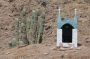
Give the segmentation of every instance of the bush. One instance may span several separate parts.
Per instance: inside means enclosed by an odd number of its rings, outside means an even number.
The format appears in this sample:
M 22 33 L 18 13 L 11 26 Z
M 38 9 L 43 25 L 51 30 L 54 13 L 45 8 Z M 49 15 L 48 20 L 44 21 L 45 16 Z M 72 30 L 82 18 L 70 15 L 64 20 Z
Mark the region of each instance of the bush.
M 43 13 L 39 10 L 33 10 L 32 12 L 32 16 L 30 17 L 28 17 L 25 9 L 23 9 L 20 14 L 20 17 L 19 18 L 15 18 L 16 22 L 15 23 L 15 39 L 12 40 L 9 45 L 12 47 L 25 45 L 34 44 L 41 43 L 42 41 L 42 39 L 44 28 L 45 14 Z

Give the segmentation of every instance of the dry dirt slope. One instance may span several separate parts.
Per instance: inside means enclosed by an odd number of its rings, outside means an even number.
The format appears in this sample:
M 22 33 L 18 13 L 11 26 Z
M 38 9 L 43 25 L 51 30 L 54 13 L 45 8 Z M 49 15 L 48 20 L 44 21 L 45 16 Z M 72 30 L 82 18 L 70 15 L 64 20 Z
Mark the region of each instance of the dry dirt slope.
M 16 48 L 4 51 L 0 53 L 0 59 L 90 59 L 90 52 L 87 51 L 90 51 L 90 49 L 88 47 L 82 46 L 75 49 L 71 49 L 67 48 L 66 49 L 64 48 L 60 48 L 62 49 L 55 48 L 55 45 L 44 45 L 38 44 L 40 45 L 31 45 L 21 48 Z
M 0 51 L 3 51 L 4 53 L 1 52 L 0 56 L 1 55 L 6 56 L 6 54 L 8 54 L 7 56 L 15 57 L 16 56 L 18 57 L 19 52 L 13 52 L 16 51 L 20 51 L 20 53 L 21 56 L 24 55 L 26 55 L 26 58 L 28 59 L 28 55 L 33 56 L 32 54 L 34 53 L 35 55 L 36 53 L 36 57 L 31 57 L 33 58 L 29 57 L 29 58 L 34 59 L 38 59 L 36 58 L 41 59 L 39 58 L 43 59 L 45 59 L 43 58 L 47 56 L 44 56 L 43 55 L 44 51 L 45 53 L 44 55 L 47 55 L 47 51 L 51 51 L 49 56 L 48 54 L 47 59 L 56 59 L 57 56 L 57 59 L 59 59 L 59 54 L 61 55 L 65 52 L 67 52 L 67 54 L 71 52 L 72 51 L 71 49 L 68 53 L 68 49 L 67 51 L 56 51 L 58 50 L 53 51 L 52 48 L 53 47 L 54 47 L 56 42 L 56 24 L 57 20 L 56 22 L 57 14 L 57 5 L 58 5 L 56 0 L 49 0 L 51 1 L 47 2 L 47 6 L 45 7 L 46 13 L 45 28 L 43 39 L 44 37 L 44 39 L 42 44 L 33 46 L 28 46 L 23 48 L 17 49 L 18 48 L 8 50 L 6 49 L 9 49 L 8 44 L 10 40 L 14 37 L 13 32 L 14 34 L 14 23 L 15 19 L 13 19 L 19 16 L 20 7 L 24 6 L 28 8 L 29 15 L 31 15 L 31 10 L 39 8 L 43 8 L 43 6 L 39 5 L 41 4 L 37 2 L 40 0 L 11 0 L 13 1 L 9 0 L 0 0 Z M 89 18 L 90 14 L 90 4 L 89 0 L 87 1 L 89 2 L 85 2 L 88 0 L 83 1 L 85 0 L 68 1 L 66 2 L 63 0 L 59 0 L 62 2 L 60 2 L 62 7 L 62 11 L 61 13 L 62 17 L 68 17 L 72 19 L 74 15 L 74 8 L 77 8 L 78 12 L 79 19 L 78 20 L 78 39 L 79 44 L 83 45 L 81 47 L 82 49 L 78 51 L 76 55 L 77 55 L 80 53 L 81 56 L 82 54 L 82 57 L 85 52 L 86 56 L 90 55 L 89 53 L 90 41 L 90 16 Z M 51 45 L 52 47 L 49 47 L 45 45 Z M 21 52 L 24 51 L 25 53 L 26 54 L 22 54 Z M 33 51 L 31 52 L 30 52 L 31 54 L 29 54 L 29 51 Z M 40 49 L 38 48 L 39 46 L 40 48 Z M 37 53 L 41 52 L 40 53 L 40 54 Z M 15 56 L 12 55 L 15 54 Z M 5 58 L 4 58 L 3 59 L 7 59 Z M 72 53 L 71 55 L 73 55 Z M 5 51 L 6 50 L 8 51 Z M 1 58 L 2 59 L 2 56 Z

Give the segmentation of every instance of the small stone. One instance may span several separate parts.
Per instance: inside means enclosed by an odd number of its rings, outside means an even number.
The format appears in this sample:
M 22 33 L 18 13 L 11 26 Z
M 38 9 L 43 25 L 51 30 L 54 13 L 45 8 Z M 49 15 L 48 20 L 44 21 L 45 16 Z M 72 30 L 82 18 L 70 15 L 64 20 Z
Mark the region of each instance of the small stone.
M 65 51 L 65 48 L 60 48 L 60 51 Z
M 51 46 L 51 44 L 46 44 L 46 46 Z
M 10 52 L 5 53 L 8 54 L 10 54 Z
M 44 55 L 48 55 L 50 53 L 44 53 Z
M 76 50 L 81 50 L 81 48 L 76 48 Z
M 54 47 L 50 49 L 55 50 L 58 48 Z

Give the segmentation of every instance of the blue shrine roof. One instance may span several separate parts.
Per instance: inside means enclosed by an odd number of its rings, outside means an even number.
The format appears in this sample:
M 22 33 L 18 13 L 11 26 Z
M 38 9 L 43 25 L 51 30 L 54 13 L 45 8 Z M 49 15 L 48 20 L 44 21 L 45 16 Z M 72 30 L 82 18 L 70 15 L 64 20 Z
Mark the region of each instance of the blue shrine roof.
M 73 20 L 68 19 L 70 18 L 65 18 L 63 21 L 62 19 L 59 15 L 58 17 L 57 22 L 57 28 L 60 29 L 61 29 L 61 27 L 65 24 L 69 24 L 73 26 L 75 30 L 76 28 L 77 30 L 78 25 L 77 24 L 77 15 L 76 17 L 75 15 Z

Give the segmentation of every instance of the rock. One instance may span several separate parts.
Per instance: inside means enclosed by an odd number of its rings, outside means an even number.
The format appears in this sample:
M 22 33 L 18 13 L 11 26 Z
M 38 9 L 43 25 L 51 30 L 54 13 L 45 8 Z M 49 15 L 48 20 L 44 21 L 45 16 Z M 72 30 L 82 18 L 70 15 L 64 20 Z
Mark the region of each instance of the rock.
M 77 50 L 81 50 L 83 48 L 79 47 L 77 48 L 75 49 Z
M 46 46 L 51 46 L 51 44 L 46 44 Z
M 60 51 L 65 51 L 67 49 L 63 48 L 60 48 Z
M 54 47 L 52 48 L 50 49 L 52 50 L 56 50 L 58 48 Z
M 9 52 L 6 53 L 7 55 L 11 53 Z
M 44 53 L 44 55 L 48 55 L 50 53 Z

